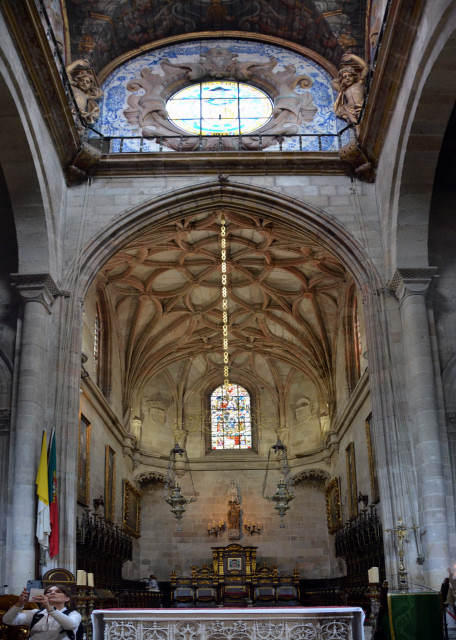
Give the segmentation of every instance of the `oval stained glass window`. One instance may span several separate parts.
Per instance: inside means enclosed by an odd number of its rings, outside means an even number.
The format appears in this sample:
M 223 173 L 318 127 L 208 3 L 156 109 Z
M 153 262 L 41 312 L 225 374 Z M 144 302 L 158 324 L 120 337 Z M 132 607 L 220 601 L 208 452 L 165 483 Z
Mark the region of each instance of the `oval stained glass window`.
M 272 101 L 264 92 L 257 88 L 243 83 L 228 81 L 210 81 L 192 85 L 180 90 L 167 101 L 167 109 L 170 120 L 179 128 L 186 132 L 196 135 L 231 135 L 248 134 L 258 129 L 268 121 L 272 114 Z

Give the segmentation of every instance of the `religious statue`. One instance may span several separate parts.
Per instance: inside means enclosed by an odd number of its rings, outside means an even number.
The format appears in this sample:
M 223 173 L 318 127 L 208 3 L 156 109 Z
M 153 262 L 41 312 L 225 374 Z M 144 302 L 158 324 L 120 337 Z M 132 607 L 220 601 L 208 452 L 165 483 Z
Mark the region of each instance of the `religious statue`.
M 100 109 L 96 101 L 102 97 L 103 92 L 99 87 L 93 70 L 87 60 L 80 59 L 73 62 L 66 69 L 76 103 L 83 120 L 88 124 L 93 124 L 98 120 L 100 113 Z
M 240 539 L 240 507 L 237 488 L 233 480 L 231 481 L 228 496 L 229 497 L 228 504 L 229 506 L 227 515 L 228 525 L 228 539 Z
M 368 70 L 368 66 L 366 62 L 359 57 L 353 54 L 346 54 L 341 58 L 342 65 L 339 71 L 338 79 L 333 79 L 332 84 L 338 95 L 334 104 L 334 111 L 336 115 L 350 123 L 357 125 L 359 124 L 359 118 L 364 100 L 365 92 L 365 83 Z
M 188 433 L 182 424 L 173 426 L 173 434 L 174 444 L 178 444 L 181 449 L 185 449 L 186 441 Z
M 142 424 L 142 420 L 137 416 L 135 416 L 131 421 L 131 431 L 135 436 L 139 445 L 141 438 Z

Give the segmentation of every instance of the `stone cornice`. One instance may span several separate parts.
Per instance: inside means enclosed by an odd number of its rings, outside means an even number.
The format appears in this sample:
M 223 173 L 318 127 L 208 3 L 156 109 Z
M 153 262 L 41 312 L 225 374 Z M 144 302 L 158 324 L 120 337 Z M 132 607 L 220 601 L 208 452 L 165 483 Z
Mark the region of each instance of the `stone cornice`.
M 320 175 L 351 175 L 353 170 L 350 164 L 340 159 L 337 153 L 275 152 L 256 152 L 244 151 L 240 152 L 201 153 L 197 152 L 161 153 L 136 153 L 103 155 L 101 161 L 93 167 L 92 175 L 104 177 L 113 176 L 132 177 L 165 174 L 169 176 L 190 175 L 216 175 L 222 173 L 232 175 L 264 175 L 265 172 L 269 174 Z

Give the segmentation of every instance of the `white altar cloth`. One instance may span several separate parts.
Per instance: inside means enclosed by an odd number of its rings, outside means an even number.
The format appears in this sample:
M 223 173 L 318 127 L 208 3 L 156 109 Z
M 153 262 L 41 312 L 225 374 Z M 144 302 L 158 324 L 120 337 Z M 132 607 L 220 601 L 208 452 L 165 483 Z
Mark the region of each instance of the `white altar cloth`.
M 358 607 L 273 607 L 269 608 L 219 608 L 123 609 L 94 610 L 92 614 L 93 630 L 93 640 L 364 640 L 364 611 Z

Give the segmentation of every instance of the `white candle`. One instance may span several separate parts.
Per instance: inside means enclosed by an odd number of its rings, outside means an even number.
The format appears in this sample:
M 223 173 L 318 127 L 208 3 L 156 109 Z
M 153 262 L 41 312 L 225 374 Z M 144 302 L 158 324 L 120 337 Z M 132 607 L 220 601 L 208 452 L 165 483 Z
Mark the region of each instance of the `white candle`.
M 83 570 L 77 570 L 77 585 L 85 586 L 86 584 L 86 572 Z
M 92 587 L 94 587 L 94 574 L 92 573 L 88 573 L 87 576 L 87 586 Z
M 379 568 L 377 567 L 373 567 L 368 570 L 368 582 L 371 583 L 378 583 L 380 582 L 379 577 Z

